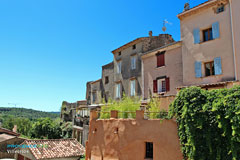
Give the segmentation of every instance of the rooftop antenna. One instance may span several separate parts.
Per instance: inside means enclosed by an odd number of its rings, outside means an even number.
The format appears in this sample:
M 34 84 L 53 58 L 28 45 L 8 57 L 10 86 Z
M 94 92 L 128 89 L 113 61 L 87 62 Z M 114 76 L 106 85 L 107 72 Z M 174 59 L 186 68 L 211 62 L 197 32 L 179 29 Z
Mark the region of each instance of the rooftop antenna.
M 168 24 L 172 25 L 172 23 L 168 21 L 167 20 L 166 18 L 163 22 L 163 26 L 162 29 L 164 33 L 167 29 L 166 26 L 166 24 Z
M 13 105 L 16 109 L 16 106 L 19 104 L 17 103 L 8 103 L 8 105 Z
M 184 8 L 184 11 L 190 10 L 190 0 L 188 0 L 186 4 L 185 2 Z

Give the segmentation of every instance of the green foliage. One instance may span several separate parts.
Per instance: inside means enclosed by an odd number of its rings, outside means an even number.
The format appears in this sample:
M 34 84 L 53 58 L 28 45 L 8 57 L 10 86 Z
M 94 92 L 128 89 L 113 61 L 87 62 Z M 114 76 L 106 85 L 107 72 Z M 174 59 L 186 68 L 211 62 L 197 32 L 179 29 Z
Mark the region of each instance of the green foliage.
M 151 112 L 147 114 L 149 114 L 148 118 L 149 117 L 151 119 L 163 118 L 166 119 L 168 118 L 168 115 L 165 113 L 168 111 L 164 110 L 160 110 L 160 107 L 161 103 L 160 99 L 156 98 L 151 98 L 147 108 L 147 111 Z M 151 113 L 152 112 L 154 113 Z
M 48 118 L 40 118 L 33 124 L 32 128 L 31 137 L 35 138 L 46 139 L 57 139 L 61 138 L 61 134 L 60 121 L 53 121 L 52 119 Z
M 39 118 L 46 117 L 50 117 L 50 118 L 54 119 L 60 116 L 60 113 L 56 112 L 46 112 L 38 111 L 30 109 L 20 108 L 14 108 L 0 107 L 0 112 L 2 115 L 3 116 L 8 116 L 13 115 L 11 116 L 18 117 L 27 118 L 31 120 L 35 120 Z
M 231 89 L 223 89 L 207 91 L 196 87 L 187 88 L 180 91 L 175 100 L 170 106 L 169 115 L 176 118 L 178 125 L 178 132 L 180 140 L 182 147 L 182 151 L 184 155 L 185 159 L 194 160 L 240 160 L 240 86 L 236 86 Z
M 128 97 L 124 95 L 121 101 L 117 101 L 109 100 L 108 104 L 105 104 L 107 105 L 101 107 L 101 114 L 100 118 L 103 119 L 111 118 L 110 117 L 110 111 L 112 110 L 116 110 L 120 112 L 119 114 L 119 118 L 135 118 L 136 114 L 135 112 L 140 109 L 140 105 L 141 103 L 139 98 L 135 97 Z M 126 113 L 128 112 L 134 112 L 132 113 Z M 108 113 L 103 113 L 106 112 Z
M 72 130 L 73 126 L 72 122 L 64 122 L 61 124 L 62 136 L 62 137 L 67 138 L 71 138 L 72 136 Z

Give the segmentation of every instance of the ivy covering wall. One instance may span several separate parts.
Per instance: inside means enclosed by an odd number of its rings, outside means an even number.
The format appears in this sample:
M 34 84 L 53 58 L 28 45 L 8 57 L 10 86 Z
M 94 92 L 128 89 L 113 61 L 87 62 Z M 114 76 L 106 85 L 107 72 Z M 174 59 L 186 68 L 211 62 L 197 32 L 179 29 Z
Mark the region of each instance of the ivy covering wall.
M 210 90 L 212 91 L 203 90 L 197 87 L 186 88 L 181 90 L 177 96 L 174 102 L 170 105 L 169 115 L 176 118 L 178 125 L 178 132 L 180 140 L 182 147 L 182 151 L 184 155 L 185 159 L 192 160 L 240 160 L 240 86 L 235 86 L 234 88 L 228 89 Z

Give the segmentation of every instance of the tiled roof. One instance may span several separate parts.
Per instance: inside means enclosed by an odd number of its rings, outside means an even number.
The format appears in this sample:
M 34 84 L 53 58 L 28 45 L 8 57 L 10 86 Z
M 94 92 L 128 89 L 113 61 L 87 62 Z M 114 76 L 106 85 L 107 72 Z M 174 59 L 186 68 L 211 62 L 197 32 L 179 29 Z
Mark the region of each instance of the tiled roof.
M 85 153 L 85 148 L 75 139 L 55 139 L 51 140 L 26 140 L 22 143 L 28 145 L 37 145 L 46 146 L 48 147 L 44 147 L 28 148 L 36 159 L 47 159 L 58 158 L 75 157 L 79 157 Z
M 16 136 L 20 136 L 20 134 L 12 131 L 4 128 L 0 128 L 0 134 L 7 133 L 5 134 Z
M 1 142 L 11 139 L 15 138 L 16 136 L 11 135 L 7 134 L 0 134 L 0 142 Z

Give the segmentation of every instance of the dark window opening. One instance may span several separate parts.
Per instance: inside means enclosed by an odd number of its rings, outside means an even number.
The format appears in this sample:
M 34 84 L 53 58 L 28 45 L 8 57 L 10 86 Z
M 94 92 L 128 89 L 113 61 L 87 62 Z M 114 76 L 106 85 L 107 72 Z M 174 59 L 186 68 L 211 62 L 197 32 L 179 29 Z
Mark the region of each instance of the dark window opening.
M 136 45 L 134 45 L 133 44 L 132 49 L 136 49 Z
M 213 40 L 212 28 L 208 28 L 210 29 L 203 30 L 203 41 L 205 42 L 206 41 Z
M 217 13 L 225 12 L 224 11 L 224 5 L 221 6 L 217 8 Z
M 157 67 L 160 67 L 165 66 L 165 54 L 163 53 L 155 55 L 157 56 Z
M 119 52 L 118 55 L 121 56 L 121 52 Z
M 105 84 L 108 84 L 109 82 L 109 77 L 107 75 L 105 78 Z
M 208 76 L 215 75 L 214 66 L 214 62 L 212 61 L 213 62 L 209 62 L 205 63 L 205 76 Z
M 145 158 L 153 158 L 153 143 L 151 142 L 146 142 L 146 154 Z

